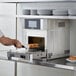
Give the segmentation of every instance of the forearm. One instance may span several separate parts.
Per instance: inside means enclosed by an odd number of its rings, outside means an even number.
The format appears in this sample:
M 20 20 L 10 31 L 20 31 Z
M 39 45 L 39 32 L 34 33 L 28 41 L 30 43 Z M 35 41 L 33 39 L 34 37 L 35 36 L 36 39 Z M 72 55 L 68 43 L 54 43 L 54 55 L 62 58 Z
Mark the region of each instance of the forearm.
M 4 44 L 2 45 L 8 45 L 6 46 L 10 45 L 13 45 L 18 48 L 21 48 L 22 46 L 21 42 L 16 39 L 12 39 L 4 36 L 2 37 L 0 37 L 0 43 Z
M 4 45 L 14 45 L 14 39 L 13 39 L 6 37 L 5 38 L 4 36 L 0 38 L 0 43 L 2 43 Z

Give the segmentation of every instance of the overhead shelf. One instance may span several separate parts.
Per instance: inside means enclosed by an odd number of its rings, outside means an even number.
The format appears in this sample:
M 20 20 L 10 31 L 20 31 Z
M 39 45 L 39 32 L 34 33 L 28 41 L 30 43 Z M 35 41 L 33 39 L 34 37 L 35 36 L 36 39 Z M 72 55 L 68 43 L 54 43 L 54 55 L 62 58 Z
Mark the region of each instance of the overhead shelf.
M 39 15 L 41 16 L 37 15 L 39 16 L 33 15 L 16 15 L 17 18 L 29 19 L 27 18 L 32 19 L 76 19 L 76 16 L 43 16 Z

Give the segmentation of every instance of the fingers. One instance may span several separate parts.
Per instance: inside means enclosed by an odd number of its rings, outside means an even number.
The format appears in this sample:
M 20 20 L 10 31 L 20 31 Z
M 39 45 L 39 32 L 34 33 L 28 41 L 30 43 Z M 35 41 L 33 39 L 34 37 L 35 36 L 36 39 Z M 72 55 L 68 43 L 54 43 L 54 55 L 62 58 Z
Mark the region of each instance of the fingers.
M 22 46 L 21 42 L 17 40 L 14 40 L 14 46 L 18 48 L 21 48 Z
M 16 46 L 17 48 L 21 48 L 22 46 L 22 44 L 18 41 L 17 40 Z

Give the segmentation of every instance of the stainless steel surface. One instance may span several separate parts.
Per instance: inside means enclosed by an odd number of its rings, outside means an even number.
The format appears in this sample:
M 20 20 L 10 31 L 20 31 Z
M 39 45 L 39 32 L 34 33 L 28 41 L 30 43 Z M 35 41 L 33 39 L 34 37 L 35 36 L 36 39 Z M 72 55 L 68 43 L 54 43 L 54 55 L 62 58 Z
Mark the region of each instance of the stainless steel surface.
M 37 15 L 37 10 L 35 9 L 31 9 L 30 14 L 33 15 Z
M 36 60 L 37 62 L 35 63 L 41 64 L 39 65 L 45 66 L 57 68 L 67 69 L 70 70 L 74 70 L 75 66 L 76 68 L 76 63 L 72 63 L 67 61 L 66 60 L 67 57 L 64 58 L 52 59 L 51 60 L 43 59 L 40 61 Z
M 38 10 L 37 11 L 38 15 L 52 15 L 52 10 L 42 9 Z
M 60 16 L 60 15 L 63 16 L 67 16 L 68 14 L 68 10 L 60 9 L 57 9 L 53 10 L 53 15 Z
M 58 68 L 63 69 L 72 70 L 76 71 L 76 63 L 72 63 L 67 61 L 66 60 L 67 57 L 63 58 L 53 59 L 49 60 L 45 58 L 40 59 L 36 59 L 32 61 L 20 58 L 14 57 L 12 57 L 10 61 L 14 61 L 18 62 L 31 64 L 36 65 L 38 65 L 48 67 Z M 5 60 L 9 60 L 1 57 L 0 57 L 0 59 Z
M 72 16 L 76 16 L 76 9 L 69 9 L 68 11 L 68 15 Z
M 29 63 L 43 66 L 50 67 L 59 68 L 71 70 L 76 70 L 74 68 L 76 67 L 76 63 L 72 63 L 67 61 L 67 59 L 66 61 L 67 57 L 58 58 L 52 59 L 47 58 L 46 55 L 46 54 L 38 52 L 32 52 L 34 53 L 28 52 L 27 54 L 23 53 L 19 53 L 13 52 L 12 53 L 8 52 L 8 59 L 12 60 L 16 60 L 17 61 L 27 63 L 25 62 Z M 43 54 L 43 55 L 42 56 L 42 54 Z M 13 57 L 13 58 L 12 59 L 12 57 Z
M 30 15 L 30 10 L 28 9 L 24 9 L 23 11 L 23 15 Z
M 12 58 L 12 60 L 23 63 L 27 63 L 30 64 L 43 66 L 48 67 L 58 68 L 63 69 L 72 70 L 76 71 L 75 67 L 76 69 L 76 63 L 72 63 L 67 61 L 66 60 L 67 57 L 63 58 L 61 58 L 48 60 L 46 58 L 42 59 L 36 59 L 32 61 L 27 60 L 20 58 Z
M 39 59 L 43 57 L 46 57 L 46 52 L 40 52 L 42 51 L 34 52 L 27 52 L 23 53 L 16 51 L 18 52 L 14 52 L 11 51 L 7 52 L 8 59 L 12 59 L 10 58 L 15 57 L 20 58 L 28 60 Z

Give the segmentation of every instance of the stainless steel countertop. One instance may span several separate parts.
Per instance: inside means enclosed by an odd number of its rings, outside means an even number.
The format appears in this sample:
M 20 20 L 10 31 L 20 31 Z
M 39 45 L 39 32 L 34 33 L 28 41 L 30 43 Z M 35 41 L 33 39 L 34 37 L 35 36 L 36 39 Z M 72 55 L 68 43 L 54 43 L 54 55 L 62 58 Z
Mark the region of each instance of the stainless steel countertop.
M 40 62 L 42 66 L 43 65 L 50 66 L 55 68 L 59 68 L 71 70 L 76 70 L 75 67 L 76 67 L 76 63 L 70 62 L 69 63 L 66 59 L 68 58 L 66 57 L 64 58 L 60 58 L 49 60 Z
M 36 59 L 32 61 L 27 60 L 19 58 L 11 58 L 13 59 L 8 61 L 14 61 L 24 63 L 29 63 L 30 64 L 43 66 L 48 67 L 58 68 L 63 69 L 71 70 L 76 71 L 76 61 L 75 63 L 71 62 L 69 62 L 65 59 L 68 57 L 64 57 L 64 58 L 50 59 L 51 60 L 43 59 Z M 7 60 L 9 59 L 1 58 L 0 59 Z
M 74 62 L 75 63 L 71 62 L 68 62 L 66 59 L 68 58 L 66 57 L 62 58 L 52 59 L 49 60 L 45 59 L 40 60 L 38 59 L 34 60 L 33 64 L 36 64 L 49 67 L 58 68 L 70 70 L 76 70 L 75 67 L 76 69 L 76 63 Z
M 35 65 L 39 65 L 49 67 L 58 68 L 63 69 L 72 70 L 76 71 L 76 61 L 75 63 L 71 62 L 68 62 L 66 59 L 68 58 L 66 57 L 62 58 L 52 59 L 46 60 L 48 59 L 36 59 L 32 61 L 27 60 L 23 59 L 12 59 L 14 60 L 18 61 L 16 62 L 27 63 Z

